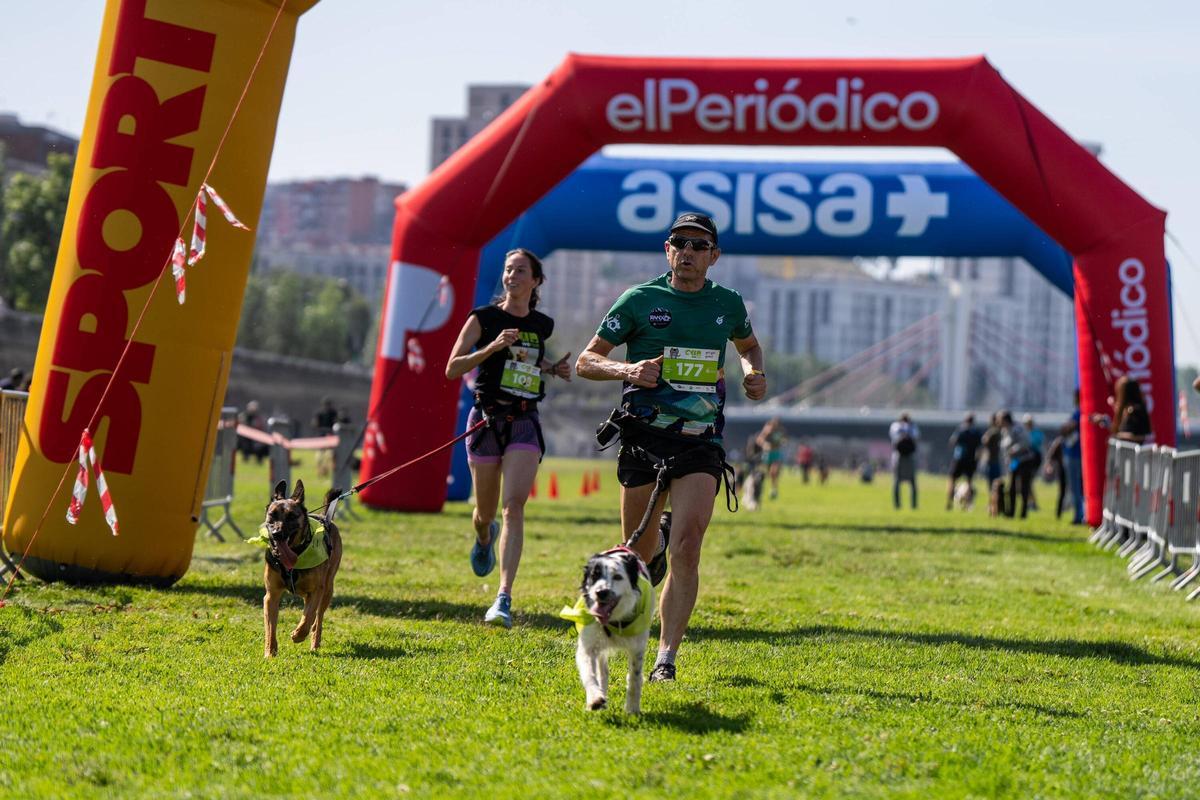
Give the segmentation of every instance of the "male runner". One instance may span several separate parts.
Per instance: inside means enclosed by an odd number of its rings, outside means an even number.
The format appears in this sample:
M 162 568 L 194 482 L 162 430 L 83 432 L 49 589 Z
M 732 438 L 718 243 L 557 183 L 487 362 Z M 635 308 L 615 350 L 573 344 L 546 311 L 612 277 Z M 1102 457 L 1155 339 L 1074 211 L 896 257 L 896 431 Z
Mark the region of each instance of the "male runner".
M 744 392 L 750 400 L 761 400 L 767 392 L 762 350 L 753 333 L 742 296 L 707 279 L 707 273 L 720 257 L 717 226 L 710 217 L 689 211 L 676 218 L 664 247 L 669 269 L 666 274 L 625 291 L 617 301 L 576 363 L 577 375 L 592 380 L 623 380 L 621 444 L 618 462 L 624 540 L 628 540 L 645 514 L 658 474 L 656 467 L 666 462 L 669 490 L 661 493 L 649 519 L 658 520 L 669 494 L 672 507 L 670 523 L 670 571 L 660 599 L 661 634 L 658 657 L 649 681 L 675 680 L 675 657 L 697 598 L 700 552 L 725 464 L 722 436 L 725 395 L 724 363 L 726 341 L 733 341 L 742 362 Z M 648 564 L 665 557 L 663 537 L 650 530 L 634 547 Z M 608 356 L 621 343 L 627 346 L 626 361 L 617 361 Z

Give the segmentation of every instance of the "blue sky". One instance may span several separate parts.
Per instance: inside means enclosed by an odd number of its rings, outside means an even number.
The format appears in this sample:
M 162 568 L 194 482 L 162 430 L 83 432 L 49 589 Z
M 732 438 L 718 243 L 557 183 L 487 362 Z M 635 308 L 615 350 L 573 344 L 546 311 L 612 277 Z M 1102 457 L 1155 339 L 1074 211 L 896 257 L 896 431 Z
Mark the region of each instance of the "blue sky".
M 1074 137 L 1102 143 L 1107 166 L 1150 201 L 1168 211 L 1168 228 L 1191 256 L 1168 244 L 1166 252 L 1174 267 L 1177 361 L 1200 364 L 1200 197 L 1195 186 L 1200 157 L 1200 4 L 1180 2 L 1061 1 L 957 2 L 773 2 L 692 0 L 686 3 L 610 0 L 602 4 L 555 0 L 404 2 L 397 0 L 324 0 L 301 19 L 271 167 L 271 179 L 368 174 L 413 183 L 427 173 L 430 116 L 463 114 L 466 84 L 473 82 L 537 82 L 569 52 L 642 55 L 785 57 L 928 57 L 985 54 L 1008 81 Z M 17 111 L 25 122 L 47 124 L 76 135 L 82 126 L 103 8 L 99 0 L 42 0 L 4 4 L 0 49 L 0 110 Z M 794 157 L 812 157 L 813 150 L 795 150 Z

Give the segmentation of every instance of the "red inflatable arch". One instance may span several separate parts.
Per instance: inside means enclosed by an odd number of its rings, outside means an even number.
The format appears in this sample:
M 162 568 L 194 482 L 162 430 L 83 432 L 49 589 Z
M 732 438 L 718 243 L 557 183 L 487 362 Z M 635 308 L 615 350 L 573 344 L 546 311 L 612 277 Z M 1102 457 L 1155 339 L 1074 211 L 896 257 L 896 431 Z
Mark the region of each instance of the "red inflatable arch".
M 480 248 L 595 150 L 609 143 L 891 146 L 941 146 L 955 153 L 1074 256 L 1075 301 L 1083 412 L 1105 411 L 1111 381 L 1125 372 L 1137 378 L 1145 391 L 1158 443 L 1174 444 L 1173 377 L 1168 279 L 1163 245 L 1165 213 L 1149 204 L 1013 89 L 984 58 L 936 60 L 739 60 L 622 58 L 573 55 L 418 186 L 398 199 L 391 270 L 371 401 L 373 409 L 395 379 L 376 421 L 387 447 L 369 447 L 363 470 L 366 479 L 435 447 L 453 436 L 459 383 L 444 380 L 444 362 L 471 303 Z M 364 500 L 373 506 L 404 510 L 439 510 L 444 502 L 449 451 L 435 462 L 364 490 Z M 1090 522 L 1100 521 L 1105 430 L 1085 423 L 1083 442 Z M 439 277 L 448 275 L 454 290 L 451 311 L 429 326 L 403 310 L 422 306 Z M 421 327 L 421 343 L 428 360 L 425 370 L 410 372 L 403 355 L 409 328 Z

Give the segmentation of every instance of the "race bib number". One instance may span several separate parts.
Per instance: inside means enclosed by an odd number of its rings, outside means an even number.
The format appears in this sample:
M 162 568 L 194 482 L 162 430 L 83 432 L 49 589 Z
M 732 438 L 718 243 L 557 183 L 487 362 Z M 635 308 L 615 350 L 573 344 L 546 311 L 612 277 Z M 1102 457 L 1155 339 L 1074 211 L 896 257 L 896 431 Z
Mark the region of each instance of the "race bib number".
M 675 390 L 690 392 L 715 393 L 719 376 L 718 361 L 721 351 L 707 349 L 672 347 L 665 347 L 664 354 L 662 378 Z
M 541 388 L 541 380 L 540 371 L 537 365 L 510 359 L 506 359 L 501 379 L 501 388 L 513 395 L 526 398 L 538 398 Z

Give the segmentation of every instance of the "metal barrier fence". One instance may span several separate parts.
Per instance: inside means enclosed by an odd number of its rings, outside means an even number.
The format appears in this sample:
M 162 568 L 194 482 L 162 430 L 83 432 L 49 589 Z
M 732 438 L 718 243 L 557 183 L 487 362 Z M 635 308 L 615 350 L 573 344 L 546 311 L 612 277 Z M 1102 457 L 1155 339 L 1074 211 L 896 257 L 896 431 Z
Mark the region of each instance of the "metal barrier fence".
M 1168 567 L 1153 577 L 1152 583 L 1174 572 L 1174 563 L 1167 558 L 1166 541 L 1170 520 L 1168 513 L 1175 449 L 1167 446 L 1154 446 L 1151 460 L 1150 490 L 1145 530 L 1145 545 L 1131 559 L 1128 569 L 1134 579 L 1140 578 L 1160 567 Z
M 334 463 L 332 481 L 332 487 L 344 492 L 353 486 L 355 473 L 354 454 L 355 447 L 359 440 L 360 427 L 348 424 L 338 423 L 333 426 L 334 433 L 338 438 L 338 444 L 333 453 Z M 346 497 L 338 506 L 338 510 L 352 519 L 359 519 L 358 515 L 354 512 L 351 502 L 351 497 Z
M 1129 442 L 1110 441 L 1106 466 L 1103 520 L 1090 539 L 1104 549 L 1120 544 L 1120 554 L 1131 557 L 1128 569 L 1133 580 L 1155 572 L 1153 582 L 1174 575 L 1170 587 L 1179 591 L 1200 577 L 1200 451 L 1178 452 L 1172 447 L 1148 445 L 1139 446 Z M 1186 598 L 1191 601 L 1200 595 L 1200 588 L 1195 588 Z M 1190 559 L 1187 569 L 1182 570 L 1182 558 Z
M 1131 442 L 1118 440 L 1114 451 L 1115 461 L 1113 483 L 1113 505 L 1111 509 L 1112 524 L 1108 534 L 1099 543 L 1106 548 L 1123 544 L 1132 534 L 1133 522 L 1135 463 L 1138 446 Z
M 1154 467 L 1156 456 L 1153 445 L 1137 446 L 1134 456 L 1132 501 L 1128 517 L 1131 534 L 1117 553 L 1123 557 L 1128 557 L 1139 550 L 1145 542 L 1153 482 Z
M 231 508 L 234 492 L 234 479 L 237 451 L 237 409 L 233 407 L 222 407 L 215 438 L 214 454 L 210 467 L 204 499 L 201 506 L 201 523 L 207 527 L 209 535 L 223 542 L 224 538 L 220 533 L 220 529 L 227 524 L 242 538 L 246 538 L 232 517 Z M 222 512 L 221 518 L 214 523 L 209 520 L 209 509 L 220 508 Z
M 1101 525 L 1093 532 L 1088 540 L 1094 543 L 1101 543 L 1107 540 L 1115 531 L 1114 513 L 1119 473 L 1117 459 L 1118 439 L 1110 438 L 1107 445 L 1105 480 L 1103 492 L 1103 504 Z
M 291 423 L 284 417 L 268 419 L 268 432 L 263 432 L 248 428 L 244 425 L 238 426 L 238 434 L 268 445 L 268 459 L 270 471 L 268 494 L 280 480 L 291 486 L 292 451 L 307 450 L 318 451 L 318 471 L 327 468 L 332 478 L 332 487 L 344 491 L 352 487 L 354 483 L 354 451 L 359 441 L 359 427 L 342 423 L 335 424 L 331 435 L 307 438 L 288 439 L 286 434 L 291 428 Z M 351 519 L 359 519 L 351 504 L 350 498 L 345 498 L 337 508 Z
M 267 430 L 274 440 L 270 446 L 268 457 L 269 469 L 268 500 L 272 489 L 279 481 L 283 481 L 290 489 L 291 483 L 291 457 L 290 448 L 285 444 L 287 435 L 291 430 L 290 421 L 285 417 L 270 417 L 267 423 Z
M 1197 501 L 1197 493 L 1200 488 L 1200 450 L 1177 454 L 1173 458 L 1170 496 L 1167 506 L 1168 523 L 1167 550 L 1172 565 L 1177 567 L 1181 556 L 1191 557 L 1191 566 L 1173 579 L 1171 587 L 1180 590 L 1200 575 L 1200 533 L 1196 522 L 1200 505 Z
M 211 463 L 199 519 L 209 535 L 223 542 L 220 531 L 226 524 L 244 539 L 244 534 L 234 520 L 230 509 L 233 500 L 238 431 L 237 408 L 223 406 L 214 439 L 214 456 Z M 333 436 L 302 440 L 288 440 L 283 435 L 291 426 L 285 418 L 270 420 L 272 441 L 270 452 L 271 487 L 279 480 L 290 481 L 291 449 L 331 449 L 333 453 L 333 486 L 345 490 L 353 486 L 353 452 L 358 439 L 358 426 L 339 424 L 334 427 L 336 443 Z M 23 422 L 28 393 L 0 389 L 0 533 L 4 528 L 4 517 L 14 469 L 17 449 L 23 430 Z M 15 570 L 15 565 L 0 543 L 0 577 Z M 352 518 L 357 518 L 347 497 L 338 509 Z M 209 520 L 209 510 L 221 508 L 221 517 L 214 522 Z
M 23 419 L 29 393 L 9 390 L 0 390 L 0 532 L 4 531 L 4 526 L 8 495 L 13 475 L 18 445 L 23 431 Z M 16 566 L 5 552 L 0 542 L 0 576 L 16 571 Z

